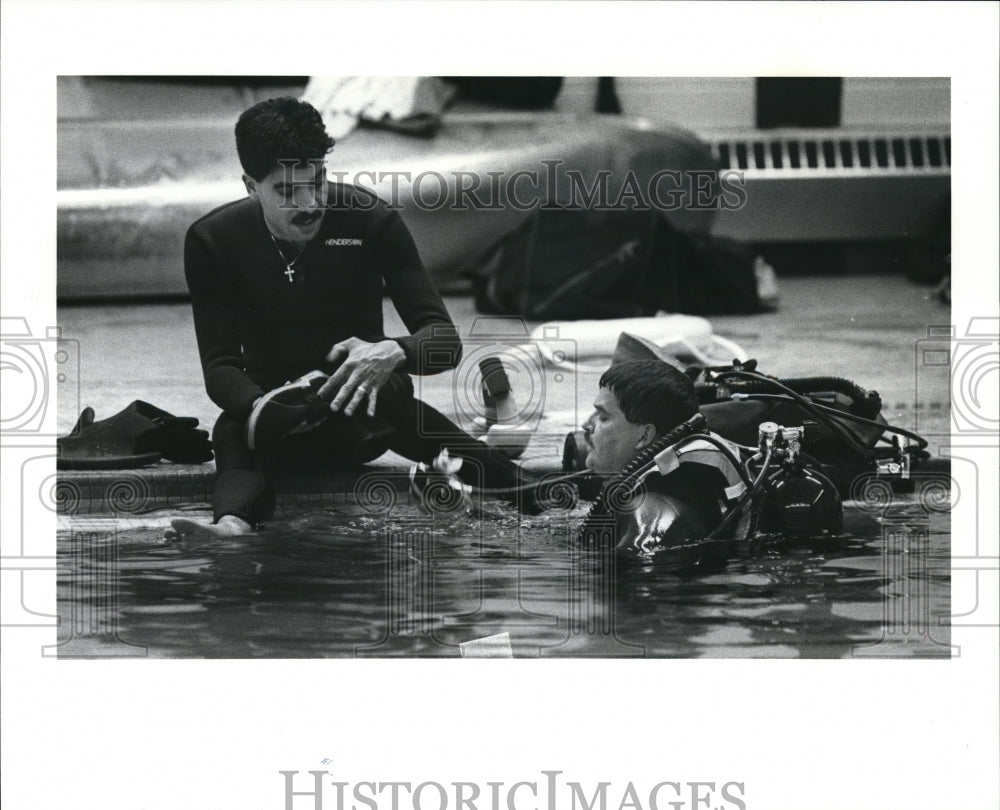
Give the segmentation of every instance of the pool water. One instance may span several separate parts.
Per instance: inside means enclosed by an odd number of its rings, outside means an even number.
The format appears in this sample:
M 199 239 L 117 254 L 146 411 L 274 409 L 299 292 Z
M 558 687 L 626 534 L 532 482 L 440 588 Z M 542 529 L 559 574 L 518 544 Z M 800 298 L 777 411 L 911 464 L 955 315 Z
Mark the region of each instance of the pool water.
M 572 538 L 584 512 L 560 510 L 525 519 L 501 507 L 476 518 L 463 513 L 431 517 L 406 506 L 381 515 L 350 507 L 318 509 L 278 521 L 255 536 L 208 541 L 163 541 L 164 516 L 124 529 L 108 519 L 59 532 L 59 654 L 63 656 L 221 658 L 460 657 L 463 643 L 506 632 L 514 657 L 789 657 L 950 656 L 950 520 L 946 509 L 932 509 L 905 497 L 887 506 L 845 503 L 845 535 L 833 540 L 773 544 L 736 553 L 715 570 L 687 571 L 665 561 L 622 561 L 578 546 Z

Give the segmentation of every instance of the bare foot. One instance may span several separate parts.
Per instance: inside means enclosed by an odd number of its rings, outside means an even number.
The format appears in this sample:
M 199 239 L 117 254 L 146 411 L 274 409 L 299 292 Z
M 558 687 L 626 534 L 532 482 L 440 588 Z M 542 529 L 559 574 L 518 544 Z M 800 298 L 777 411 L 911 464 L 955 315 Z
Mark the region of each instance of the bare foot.
M 183 537 L 195 539 L 205 539 L 252 534 L 254 530 L 247 522 L 233 515 L 224 515 L 216 524 L 208 524 L 185 518 L 176 518 L 171 520 L 171 527 L 164 530 L 164 540 L 176 540 Z

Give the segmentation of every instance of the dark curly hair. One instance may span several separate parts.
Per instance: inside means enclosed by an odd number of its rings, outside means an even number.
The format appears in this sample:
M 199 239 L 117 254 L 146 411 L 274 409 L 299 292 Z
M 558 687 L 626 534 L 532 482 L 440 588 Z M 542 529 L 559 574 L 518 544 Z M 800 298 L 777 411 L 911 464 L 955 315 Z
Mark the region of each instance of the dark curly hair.
M 600 387 L 612 390 L 619 407 L 626 419 L 633 424 L 654 424 L 659 435 L 663 435 L 695 414 L 699 409 L 699 401 L 692 382 L 685 374 L 665 362 L 650 359 L 624 362 L 613 365 L 600 378 Z
M 321 159 L 333 148 L 335 141 L 327 133 L 319 112 L 311 105 L 292 97 L 282 97 L 265 100 L 242 112 L 235 128 L 237 150 L 243 171 L 258 182 L 280 165 L 279 161 L 294 160 L 302 164 Z

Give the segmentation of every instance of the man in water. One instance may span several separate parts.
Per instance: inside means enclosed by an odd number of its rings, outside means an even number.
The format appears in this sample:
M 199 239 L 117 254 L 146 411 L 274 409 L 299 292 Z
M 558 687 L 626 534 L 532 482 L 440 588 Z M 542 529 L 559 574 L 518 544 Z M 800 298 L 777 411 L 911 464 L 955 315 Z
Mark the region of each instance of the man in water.
M 630 481 L 627 474 L 636 458 L 645 466 L 668 445 L 659 440 L 699 414 L 699 403 L 692 381 L 671 365 L 656 359 L 616 362 L 601 376 L 592 414 L 583 425 L 584 467 L 604 478 L 604 487 L 581 529 L 582 540 L 604 544 L 611 541 L 617 550 L 648 557 L 664 550 L 694 551 L 693 563 L 698 561 L 733 537 L 731 527 L 708 545 L 703 542 L 721 523 L 728 509 L 727 489 L 736 475 L 729 459 L 712 444 L 700 438 L 686 445 L 697 452 L 681 460 L 678 455 L 672 470 L 663 475 L 656 470 L 639 482 Z M 417 493 L 436 478 L 446 481 L 453 466 L 448 459 L 438 458 L 432 468 L 419 464 L 410 475 Z M 551 479 L 525 492 L 518 505 L 535 513 L 552 505 L 548 498 Z M 452 476 L 450 486 L 456 490 L 470 491 Z
M 601 376 L 592 414 L 583 425 L 587 468 L 608 478 L 612 485 L 633 459 L 657 440 L 698 413 L 699 403 L 692 381 L 676 368 L 658 360 L 634 360 L 614 364 Z M 709 449 L 698 457 L 701 463 L 685 463 L 666 476 L 653 471 L 633 496 L 623 498 L 619 509 L 612 507 L 616 548 L 649 556 L 661 550 L 695 546 L 719 525 L 724 515 L 726 479 L 722 471 L 729 463 L 722 454 Z
M 389 449 L 415 461 L 430 462 L 443 448 L 466 461 L 462 474 L 477 486 L 514 487 L 524 483 L 520 470 L 505 457 L 464 433 L 441 413 L 415 398 L 410 374 L 436 374 L 457 366 L 462 345 L 453 323 L 422 264 L 412 237 L 399 215 L 368 191 L 327 181 L 326 156 L 334 146 L 315 108 L 290 97 L 261 102 L 241 115 L 234 131 L 247 197 L 216 209 L 192 224 L 185 242 L 185 269 L 207 393 L 222 410 L 212 433 L 218 473 L 213 494 L 214 522 L 208 525 L 185 519 L 174 519 L 166 537 L 194 534 L 218 536 L 249 534 L 273 513 L 276 495 L 268 472 L 275 463 L 297 469 L 310 462 L 367 462 Z M 411 334 L 389 339 L 384 333 L 382 310 L 383 288 Z

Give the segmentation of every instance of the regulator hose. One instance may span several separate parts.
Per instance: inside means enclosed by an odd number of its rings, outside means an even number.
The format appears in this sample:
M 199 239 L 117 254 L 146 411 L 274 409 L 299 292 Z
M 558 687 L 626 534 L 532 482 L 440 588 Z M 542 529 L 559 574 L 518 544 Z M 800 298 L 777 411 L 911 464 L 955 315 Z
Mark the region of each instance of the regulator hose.
M 743 512 L 763 485 L 765 477 L 770 468 L 772 451 L 768 449 L 764 456 L 760 471 L 738 503 L 733 506 L 714 529 L 710 532 L 702 542 L 707 544 L 713 542 L 718 535 L 739 515 Z
M 884 433 L 901 435 L 913 440 L 917 445 L 917 450 L 924 450 L 928 445 L 927 439 L 911 431 L 896 426 L 880 423 L 870 419 L 838 410 L 819 403 L 812 403 L 813 407 L 831 415 L 869 426 L 882 428 Z M 781 394 L 751 394 L 746 398 L 763 401 L 794 401 L 791 397 Z
M 821 393 L 839 393 L 849 397 L 852 403 L 851 412 L 863 417 L 871 418 L 878 414 L 882 405 L 880 396 L 875 392 L 868 392 L 852 381 L 845 378 L 826 376 L 795 378 L 773 378 L 740 369 L 728 369 L 719 375 L 719 379 L 730 383 L 734 393 L 756 394 L 772 392 L 775 388 L 789 390 L 802 395 L 813 395 Z M 711 402 L 719 382 L 703 387 L 702 400 Z M 745 378 L 733 385 L 730 376 L 752 375 L 750 379 Z
M 659 452 L 704 428 L 706 423 L 703 415 L 699 411 L 688 420 L 656 440 L 637 455 L 614 482 L 620 486 L 621 482 L 642 472 L 644 467 L 648 465 Z M 469 493 L 484 496 L 501 498 L 529 494 L 536 498 L 539 490 L 570 483 L 581 478 L 596 476 L 590 469 L 578 471 L 555 477 L 547 477 L 516 486 L 497 488 L 469 488 Z M 602 490 L 602 496 L 609 487 L 607 483 Z M 600 495 L 594 507 L 602 502 Z M 706 439 L 715 440 L 710 436 L 701 436 Z
M 867 391 L 848 379 L 833 377 L 809 377 L 805 378 L 781 378 L 779 382 L 796 393 L 808 395 L 826 392 L 841 393 L 850 398 L 853 404 L 851 412 L 863 417 L 873 418 L 881 409 L 881 399 L 877 393 Z
M 798 392 L 785 385 L 780 381 L 751 372 L 735 370 L 727 373 L 750 379 L 767 385 L 778 390 L 790 397 L 798 404 L 839 437 L 857 456 L 866 457 L 870 450 L 864 446 L 840 424 L 822 412 L 819 405 Z M 756 396 L 752 394 L 744 394 L 740 392 L 733 392 L 737 395 Z
M 539 489 L 571 482 L 576 479 L 595 475 L 591 470 L 581 470 L 560 476 L 544 478 L 516 486 L 499 488 L 469 488 L 470 493 L 493 497 L 506 497 L 529 493 L 536 494 Z

